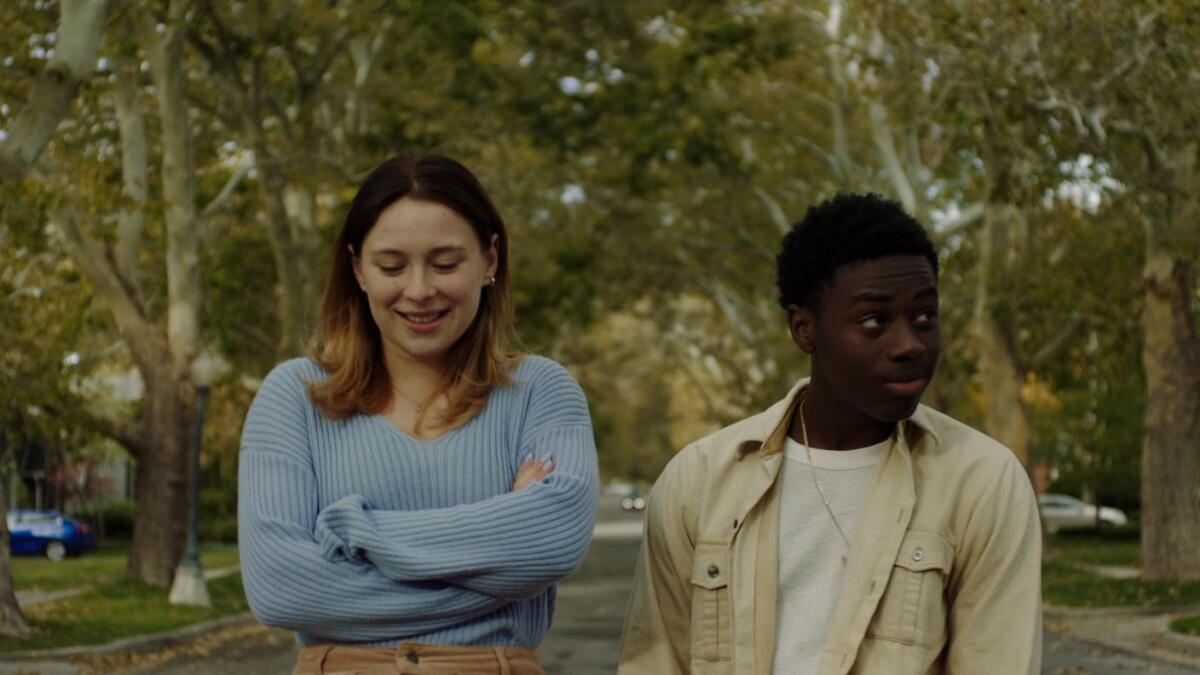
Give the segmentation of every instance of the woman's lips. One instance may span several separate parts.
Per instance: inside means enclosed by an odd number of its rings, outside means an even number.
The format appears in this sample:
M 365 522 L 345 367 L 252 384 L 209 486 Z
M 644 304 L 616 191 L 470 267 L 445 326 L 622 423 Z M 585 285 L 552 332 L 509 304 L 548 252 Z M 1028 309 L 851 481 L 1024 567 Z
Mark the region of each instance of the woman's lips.
M 428 312 L 396 312 L 410 331 L 417 333 L 429 333 L 435 331 L 440 325 L 445 317 L 449 312 L 448 308 L 447 310 Z

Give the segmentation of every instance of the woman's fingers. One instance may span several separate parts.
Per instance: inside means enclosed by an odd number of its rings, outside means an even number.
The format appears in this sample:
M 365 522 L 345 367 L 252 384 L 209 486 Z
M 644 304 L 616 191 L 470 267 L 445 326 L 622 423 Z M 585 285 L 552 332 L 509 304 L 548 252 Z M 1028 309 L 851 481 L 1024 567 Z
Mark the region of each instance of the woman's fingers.
M 533 459 L 529 459 L 520 466 L 513 484 L 512 491 L 517 491 L 542 480 L 552 472 L 554 467 L 554 463 L 553 459 L 548 459 L 544 461 Z

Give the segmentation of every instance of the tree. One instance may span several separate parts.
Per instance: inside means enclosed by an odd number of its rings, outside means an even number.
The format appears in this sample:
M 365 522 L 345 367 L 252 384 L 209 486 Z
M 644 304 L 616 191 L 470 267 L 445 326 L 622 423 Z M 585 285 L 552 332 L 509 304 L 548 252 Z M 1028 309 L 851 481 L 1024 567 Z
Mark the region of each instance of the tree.
M 94 73 L 97 53 L 104 31 L 109 0 L 60 0 L 61 16 L 57 30 L 53 57 L 48 60 L 41 73 L 30 89 L 28 100 L 0 140 L 0 181 L 16 179 L 27 173 L 40 155 L 60 122 L 66 115 L 80 87 Z
M 38 159 L 60 121 L 66 114 L 82 83 L 94 71 L 97 51 L 104 31 L 109 4 L 108 0 L 62 0 L 53 58 L 49 59 L 30 89 L 27 102 L 0 138 L 0 184 L 21 179 L 28 173 Z M 12 583 L 10 551 L 6 514 L 11 457 L 9 453 L 15 439 L 0 434 L 0 634 L 13 635 L 25 633 L 30 629 L 16 601 Z M 11 415 L 5 429 L 24 427 L 24 413 L 18 404 L 9 401 L 8 408 Z M 18 380 L 8 365 L 0 376 L 15 385 Z M 3 390 L 16 392 L 19 387 L 11 386 Z M 23 422 L 15 426 L 13 416 Z
M 62 198 L 53 210 L 52 221 L 74 263 L 88 279 L 98 302 L 107 310 L 145 385 L 144 405 L 133 421 L 95 417 L 94 426 L 126 447 L 136 460 L 136 507 L 133 539 L 128 566 L 129 574 L 159 587 L 169 584 L 183 548 L 187 510 L 188 458 L 194 415 L 194 397 L 189 368 L 198 351 L 201 289 L 198 273 L 198 224 L 192 130 L 187 101 L 184 50 L 188 1 L 172 0 L 161 17 L 138 5 L 120 17 L 121 38 L 115 49 L 113 105 L 120 132 L 122 201 L 114 214 L 118 224 L 110 245 L 98 236 L 97 205 Z M 153 310 L 139 270 L 146 227 L 149 154 L 137 55 L 139 47 L 147 53 L 159 127 L 160 169 L 163 219 L 166 310 L 163 317 Z
M 1028 76 L 1028 104 L 1093 146 L 1097 154 L 1112 162 L 1114 177 L 1127 186 L 1138 209 L 1131 217 L 1142 229 L 1144 245 L 1142 332 L 1146 392 L 1142 476 L 1143 576 L 1150 579 L 1200 579 L 1200 451 L 1200 345 L 1194 301 L 1196 283 L 1192 269 L 1200 248 L 1200 185 L 1196 173 L 1198 145 L 1193 136 L 1200 114 L 1193 102 L 1199 90 L 1200 55 L 1197 26 L 1185 18 L 1186 8 L 1174 5 L 1148 8 L 1111 1 L 1083 15 L 1090 33 L 1105 39 L 1080 42 L 1068 38 L 1081 18 L 1064 10 L 1050 17 L 1061 30 L 1053 38 L 1065 42 L 1075 58 L 1056 64 L 1047 63 L 1035 33 L 1023 70 Z

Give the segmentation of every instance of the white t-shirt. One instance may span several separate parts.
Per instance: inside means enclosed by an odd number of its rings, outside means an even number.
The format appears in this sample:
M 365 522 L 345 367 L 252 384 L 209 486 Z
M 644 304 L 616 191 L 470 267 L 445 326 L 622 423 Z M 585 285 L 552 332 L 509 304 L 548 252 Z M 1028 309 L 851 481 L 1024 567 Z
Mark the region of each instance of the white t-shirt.
M 773 669 L 774 675 L 804 675 L 817 672 L 821 653 L 839 594 L 844 569 L 843 558 L 849 552 L 814 486 L 804 446 L 788 437 L 784 445 L 779 521 L 777 616 Z M 878 444 L 860 449 L 834 451 L 812 448 L 812 462 L 826 497 L 847 538 L 852 539 L 857 517 L 872 483 L 875 471 L 890 443 L 889 439 Z

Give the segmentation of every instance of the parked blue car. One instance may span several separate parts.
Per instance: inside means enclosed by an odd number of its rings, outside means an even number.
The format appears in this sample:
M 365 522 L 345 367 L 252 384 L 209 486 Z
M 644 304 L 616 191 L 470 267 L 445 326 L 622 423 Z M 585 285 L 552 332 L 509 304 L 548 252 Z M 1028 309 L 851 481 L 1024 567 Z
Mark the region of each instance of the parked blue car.
M 11 538 L 10 550 L 13 555 L 44 555 L 52 561 L 60 561 L 68 555 L 78 555 L 85 551 L 95 548 L 96 543 L 88 524 L 62 515 L 56 510 L 46 511 L 23 509 L 7 511 L 7 523 Z

